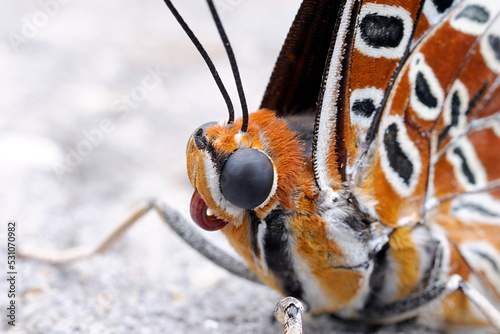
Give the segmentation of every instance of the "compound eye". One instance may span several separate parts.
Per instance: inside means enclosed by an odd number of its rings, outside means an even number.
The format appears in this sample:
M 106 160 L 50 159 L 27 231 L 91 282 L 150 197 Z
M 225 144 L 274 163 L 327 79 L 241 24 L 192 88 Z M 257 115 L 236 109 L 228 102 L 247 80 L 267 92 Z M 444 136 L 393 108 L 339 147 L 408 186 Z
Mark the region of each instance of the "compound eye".
M 274 170 L 273 165 L 269 157 L 259 150 L 248 148 L 236 150 L 227 160 L 222 170 L 220 180 L 220 185 L 222 193 L 229 202 L 238 207 L 244 209 L 252 209 L 261 205 L 268 197 L 273 187 L 274 175 Z
M 206 140 L 205 135 L 206 137 L 206 131 L 205 131 L 207 128 L 212 126 L 218 124 L 217 122 L 207 122 L 196 129 L 193 133 L 189 139 L 187 144 L 186 151 L 187 152 L 189 147 L 189 143 L 190 143 L 192 138 L 194 138 L 196 147 L 201 150 L 205 148 L 206 146 Z

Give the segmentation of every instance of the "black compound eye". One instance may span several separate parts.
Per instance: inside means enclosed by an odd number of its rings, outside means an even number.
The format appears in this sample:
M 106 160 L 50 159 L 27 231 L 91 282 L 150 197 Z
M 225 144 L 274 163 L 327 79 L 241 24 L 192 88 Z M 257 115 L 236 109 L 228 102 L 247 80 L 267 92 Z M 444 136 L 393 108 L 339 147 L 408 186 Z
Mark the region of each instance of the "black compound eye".
M 248 148 L 236 150 L 227 160 L 222 170 L 220 180 L 220 185 L 222 193 L 229 202 L 238 207 L 244 209 L 252 209 L 262 204 L 267 198 L 272 190 L 274 178 L 274 170 L 273 165 L 268 156 L 259 150 Z
M 187 152 L 191 138 L 195 138 L 195 144 L 199 150 L 206 148 L 206 140 L 205 135 L 206 137 L 206 131 L 205 131 L 207 128 L 212 126 L 218 124 L 217 122 L 207 122 L 196 129 L 189 139 L 187 144 L 186 151 Z

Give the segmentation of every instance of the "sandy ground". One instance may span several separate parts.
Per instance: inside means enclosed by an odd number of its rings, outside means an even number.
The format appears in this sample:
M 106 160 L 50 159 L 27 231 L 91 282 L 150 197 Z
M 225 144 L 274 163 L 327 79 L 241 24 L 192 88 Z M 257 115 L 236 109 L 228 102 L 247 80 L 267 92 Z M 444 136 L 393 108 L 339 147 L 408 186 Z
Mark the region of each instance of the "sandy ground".
M 158 0 L 72 0 L 3 0 L 0 21 L 2 36 L 0 43 L 0 193 L 2 254 L 6 257 L 7 221 L 16 220 L 16 245 L 31 244 L 42 248 L 59 249 L 95 243 L 138 203 L 152 197 L 161 198 L 187 216 L 191 190 L 185 171 L 185 148 L 188 137 L 197 126 L 209 121 L 227 118 L 224 103 L 203 62 L 162 2 Z M 281 333 L 281 326 L 270 319 L 274 305 L 280 297 L 270 289 L 241 280 L 216 267 L 190 249 L 152 213 L 147 216 L 106 253 L 71 265 L 55 266 L 28 260 L 16 261 L 16 327 L 8 326 L 5 314 L 8 286 L 5 279 L 1 279 L 2 310 L 0 331 L 32 333 Z M 219 0 L 223 19 L 238 59 L 251 111 L 257 108 L 284 38 L 300 1 L 256 0 Z M 213 58 L 231 92 L 235 96 L 227 61 L 204 0 L 175 1 Z M 341 328 L 327 317 L 306 320 L 306 332 L 311 333 L 330 333 Z M 228 248 L 220 235 L 209 234 L 215 243 Z

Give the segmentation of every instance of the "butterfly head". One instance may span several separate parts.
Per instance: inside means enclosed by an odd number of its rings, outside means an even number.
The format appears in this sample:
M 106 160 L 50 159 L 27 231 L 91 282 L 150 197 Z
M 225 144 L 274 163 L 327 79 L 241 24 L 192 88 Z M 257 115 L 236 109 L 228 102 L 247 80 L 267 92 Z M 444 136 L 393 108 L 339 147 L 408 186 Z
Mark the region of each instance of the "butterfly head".
M 207 230 L 219 230 L 230 222 L 237 226 L 241 224 L 247 210 L 254 210 L 258 216 L 263 217 L 278 204 L 290 207 L 292 203 L 291 195 L 297 183 L 300 172 L 293 162 L 301 159 L 301 148 L 292 131 L 289 130 L 285 122 L 276 117 L 272 111 L 262 110 L 253 114 L 246 133 L 241 131 L 241 120 L 231 123 L 207 123 L 198 128 L 189 139 L 187 150 L 187 163 L 189 179 L 195 190 L 191 202 L 190 212 L 193 220 L 201 227 Z

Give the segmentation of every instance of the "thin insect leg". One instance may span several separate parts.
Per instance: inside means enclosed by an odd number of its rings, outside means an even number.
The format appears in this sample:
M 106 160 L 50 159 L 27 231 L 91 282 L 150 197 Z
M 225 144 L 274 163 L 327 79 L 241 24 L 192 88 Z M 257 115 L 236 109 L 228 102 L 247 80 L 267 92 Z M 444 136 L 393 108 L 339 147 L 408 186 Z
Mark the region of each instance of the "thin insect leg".
M 189 222 L 176 210 L 164 203 L 157 201 L 154 206 L 156 210 L 163 220 L 166 223 L 190 246 L 214 263 L 235 275 L 246 279 L 256 283 L 262 284 L 258 277 L 254 274 L 241 262 L 214 245 L 210 242 L 201 236 L 197 229 Z
M 292 297 L 287 297 L 278 302 L 274 311 L 275 318 L 280 322 L 284 324 L 284 334 L 302 334 L 302 313 L 304 310 L 302 303 L 296 299 Z
M 144 202 L 135 207 L 129 217 L 124 220 L 120 223 L 107 235 L 98 243 L 92 246 L 84 246 L 76 247 L 65 250 L 46 250 L 27 245 L 24 245 L 18 250 L 17 255 L 21 257 L 33 259 L 54 264 L 64 264 L 77 261 L 89 257 L 106 250 L 118 239 L 122 236 L 124 232 L 150 210 L 154 207 L 154 202 Z
M 362 311 L 362 315 L 369 319 L 376 320 L 396 318 L 409 314 L 418 312 L 420 308 L 427 306 L 430 302 L 441 299 L 458 290 L 462 291 L 469 299 L 481 312 L 495 329 L 500 333 L 500 313 L 493 304 L 465 281 L 458 275 L 453 275 L 444 282 L 438 283 L 421 293 L 415 294 L 390 304 L 382 305 L 371 305 Z
M 18 256 L 33 259 L 54 264 L 64 264 L 80 260 L 91 256 L 106 250 L 130 227 L 149 211 L 154 208 L 158 213 L 164 222 L 168 224 L 183 240 L 202 255 L 219 266 L 236 275 L 256 283 L 262 283 L 244 264 L 211 243 L 200 235 L 195 226 L 188 221 L 176 210 L 157 200 L 152 200 L 140 204 L 134 209 L 129 217 L 117 225 L 116 228 L 103 238 L 98 244 L 91 246 L 76 247 L 61 251 L 47 250 L 42 250 L 35 247 L 23 246 L 18 252 Z

